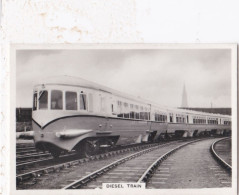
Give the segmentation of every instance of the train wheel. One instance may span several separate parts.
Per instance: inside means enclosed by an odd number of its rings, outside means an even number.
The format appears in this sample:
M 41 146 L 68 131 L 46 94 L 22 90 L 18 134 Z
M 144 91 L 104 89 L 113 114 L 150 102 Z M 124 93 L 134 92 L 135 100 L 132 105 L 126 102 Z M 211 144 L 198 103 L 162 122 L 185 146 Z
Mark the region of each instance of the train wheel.
M 99 151 L 99 144 L 98 140 L 94 140 L 90 141 L 91 140 L 86 140 L 84 144 L 84 151 L 85 157 L 89 157 L 94 155 L 98 153 Z
M 60 150 L 56 150 L 52 149 L 53 150 L 49 150 L 49 151 L 54 158 L 59 158 L 59 157 L 61 153 L 61 151 Z

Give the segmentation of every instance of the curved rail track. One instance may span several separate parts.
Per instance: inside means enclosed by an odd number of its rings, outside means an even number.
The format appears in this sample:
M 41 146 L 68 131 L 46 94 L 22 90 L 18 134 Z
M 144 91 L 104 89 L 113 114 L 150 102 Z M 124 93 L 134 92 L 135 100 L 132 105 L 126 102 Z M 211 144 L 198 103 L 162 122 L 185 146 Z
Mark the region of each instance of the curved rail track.
M 102 185 L 102 183 L 115 182 L 113 181 L 120 182 L 146 182 L 150 177 L 154 170 L 160 162 L 167 158 L 167 156 L 171 154 L 175 151 L 182 147 L 200 140 L 194 140 L 192 141 L 187 141 L 186 143 L 182 143 L 182 141 L 177 141 L 170 143 L 165 144 L 152 147 L 135 153 L 120 159 L 110 164 L 90 173 L 82 178 L 71 183 L 67 185 L 61 189 L 70 189 L 91 188 L 89 189 L 96 188 L 100 188 Z
M 18 189 L 42 189 L 42 186 L 50 186 L 46 189 L 88 189 L 101 188 L 103 183 L 146 183 L 147 188 L 160 188 L 158 183 L 166 183 L 161 180 L 167 178 L 169 169 L 164 170 L 165 162 L 170 164 L 170 159 L 173 159 L 181 153 L 181 158 L 178 162 L 182 163 L 182 161 L 191 161 L 191 157 L 187 158 L 187 160 L 182 155 L 182 151 L 187 152 L 188 148 L 190 154 L 193 153 L 197 156 L 197 152 L 191 149 L 190 148 L 195 148 L 192 143 L 199 142 L 197 143 L 203 145 L 203 143 L 197 141 L 204 140 L 211 145 L 207 145 L 206 151 L 215 164 L 209 169 L 217 169 L 215 175 L 223 175 L 227 173 L 222 168 L 217 168 L 217 162 L 212 157 L 208 149 L 211 146 L 210 151 L 216 153 L 212 155 L 218 156 L 224 163 L 223 159 L 215 152 L 223 150 L 221 146 L 219 150 L 215 150 L 215 145 L 219 146 L 225 138 L 215 141 L 210 138 L 195 139 L 190 139 L 173 141 L 164 143 L 138 144 L 116 148 L 112 151 L 92 156 L 88 158 L 81 158 L 76 154 L 73 153 L 64 155 L 57 159 L 51 157 L 44 159 L 39 159 L 17 164 L 17 171 L 18 175 L 16 176 L 17 186 Z M 219 187 L 230 185 L 230 179 L 226 178 L 229 176 L 221 176 L 223 184 L 220 184 Z M 173 154 L 176 150 L 180 150 L 177 153 L 168 159 L 169 155 Z M 174 164 L 175 168 L 172 168 L 172 170 L 178 169 L 178 163 Z M 189 174 L 185 173 L 179 170 L 179 171 L 184 177 Z M 168 184 L 165 184 L 167 189 L 172 187 Z M 191 145 L 184 149 L 180 149 L 187 145 Z M 80 170 L 75 168 L 81 166 Z M 176 178 L 171 178 L 173 182 Z M 176 177 L 181 178 L 178 174 Z M 184 165 L 180 165 L 184 169 Z M 200 171 L 205 172 L 201 168 Z M 174 172 L 170 174 L 174 176 Z
M 109 158 L 115 156 L 119 154 L 125 153 L 136 150 L 141 150 L 145 148 L 149 148 L 157 145 L 157 146 L 162 144 L 159 143 L 155 143 L 151 144 L 144 144 L 138 145 L 140 144 L 133 145 L 126 147 L 122 147 L 121 149 L 115 150 L 105 153 L 92 156 L 88 158 L 81 158 L 76 154 L 69 154 L 59 157 L 61 158 L 55 159 L 50 158 L 52 159 L 39 160 L 26 163 L 18 164 L 17 167 L 17 171 L 18 173 L 16 177 L 17 184 L 21 184 L 30 179 L 33 178 L 39 177 L 45 174 L 46 174 L 67 168 L 71 166 L 77 165 L 89 162 L 90 161 L 99 160 Z
M 230 166 L 229 162 L 226 162 L 225 158 L 224 160 L 223 158 L 215 148 L 217 144 L 220 144 L 226 140 L 230 140 L 230 138 L 224 138 L 216 141 L 211 145 L 210 150 L 215 159 L 216 159 L 230 174 L 232 170 L 231 164 Z M 231 154 L 231 150 L 229 151 L 228 152 L 227 148 L 223 147 L 220 151 L 220 153 L 224 153 Z M 221 145 L 224 146 L 224 144 Z
M 209 139 L 194 143 L 182 148 L 172 155 L 165 160 L 161 162 L 159 166 L 151 170 L 152 174 L 147 176 L 145 180 L 140 180 L 146 182 L 147 189 L 166 189 L 199 188 L 217 188 L 221 187 L 223 188 L 227 187 L 231 187 L 231 175 L 222 167 L 218 163 L 213 157 L 209 149 L 215 141 L 214 139 Z M 215 138 L 216 140 L 220 140 L 220 138 Z

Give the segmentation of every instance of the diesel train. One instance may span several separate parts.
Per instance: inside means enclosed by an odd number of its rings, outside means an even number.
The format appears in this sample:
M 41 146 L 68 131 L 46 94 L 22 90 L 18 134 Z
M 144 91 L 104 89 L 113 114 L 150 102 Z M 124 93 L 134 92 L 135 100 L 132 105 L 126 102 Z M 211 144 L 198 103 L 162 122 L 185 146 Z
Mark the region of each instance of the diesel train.
M 34 141 L 37 149 L 50 152 L 54 157 L 58 157 L 63 151 L 70 151 L 74 150 L 85 156 L 89 156 L 95 154 L 100 151 L 118 145 L 122 145 L 145 142 L 152 142 L 167 139 L 181 137 L 209 136 L 214 134 L 229 135 L 231 132 L 231 116 L 199 112 L 187 110 L 163 107 L 146 100 L 122 93 L 104 86 L 78 78 L 67 76 L 60 76 L 47 79 L 34 86 L 33 95 L 32 122 L 34 134 Z

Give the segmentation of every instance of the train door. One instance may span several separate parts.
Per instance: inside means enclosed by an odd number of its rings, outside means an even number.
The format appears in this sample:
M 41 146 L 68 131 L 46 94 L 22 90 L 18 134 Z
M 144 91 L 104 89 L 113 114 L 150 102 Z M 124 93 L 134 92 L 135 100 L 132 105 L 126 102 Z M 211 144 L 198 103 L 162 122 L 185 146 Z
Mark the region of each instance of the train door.
M 88 100 L 89 104 L 88 102 L 89 112 L 93 112 L 94 110 L 94 105 L 93 96 L 90 92 L 89 94 L 89 99 L 88 97 L 89 101 Z
M 100 96 L 100 112 L 102 113 L 106 113 L 107 110 L 106 105 L 106 97 L 102 96 Z
M 113 116 L 117 111 L 117 106 L 116 101 L 112 98 L 114 97 L 110 97 L 110 112 Z

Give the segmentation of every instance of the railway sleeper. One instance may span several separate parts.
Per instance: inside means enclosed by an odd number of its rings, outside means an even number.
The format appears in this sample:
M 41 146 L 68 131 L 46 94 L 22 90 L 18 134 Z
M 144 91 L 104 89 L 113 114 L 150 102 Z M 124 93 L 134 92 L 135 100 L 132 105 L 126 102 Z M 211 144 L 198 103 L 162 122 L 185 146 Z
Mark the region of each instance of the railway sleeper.
M 95 173 L 99 176 L 105 173 L 102 171 Z
M 98 176 L 95 174 L 91 176 L 90 177 L 91 180 L 95 180 Z

